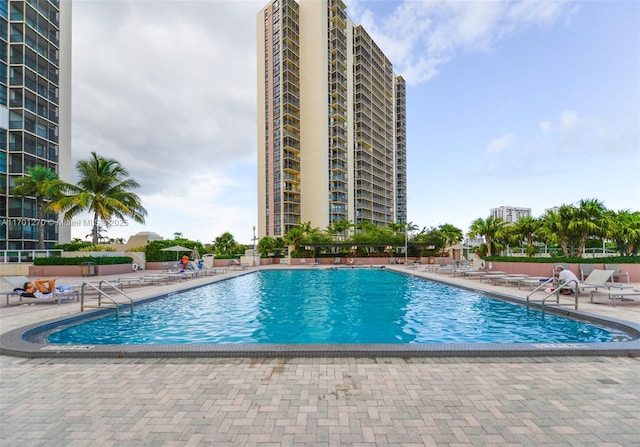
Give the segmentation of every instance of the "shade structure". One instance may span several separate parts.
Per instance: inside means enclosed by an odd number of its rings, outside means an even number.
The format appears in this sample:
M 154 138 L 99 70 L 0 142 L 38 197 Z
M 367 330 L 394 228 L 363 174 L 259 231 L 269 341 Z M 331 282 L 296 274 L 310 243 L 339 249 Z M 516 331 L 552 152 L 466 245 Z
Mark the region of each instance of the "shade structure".
M 194 249 L 184 247 L 180 245 L 176 245 L 174 246 L 168 247 L 160 250 L 163 251 L 172 251 L 176 252 L 176 260 L 180 259 L 179 258 L 179 253 L 182 252 L 192 252 L 193 250 Z

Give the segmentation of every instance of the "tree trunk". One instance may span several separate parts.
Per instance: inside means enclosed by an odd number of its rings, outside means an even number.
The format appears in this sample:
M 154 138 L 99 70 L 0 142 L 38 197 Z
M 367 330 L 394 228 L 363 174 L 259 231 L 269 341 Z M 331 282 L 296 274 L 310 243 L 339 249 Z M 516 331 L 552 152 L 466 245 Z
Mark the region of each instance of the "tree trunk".
M 37 224 L 38 228 L 37 231 L 38 237 L 38 241 L 37 245 L 38 249 L 43 250 L 44 248 L 44 232 L 45 228 L 44 221 L 44 200 L 42 199 L 36 198 L 36 212 Z
M 95 245 L 99 244 L 98 243 L 98 217 L 97 213 L 94 213 L 93 227 L 92 232 L 92 243 Z

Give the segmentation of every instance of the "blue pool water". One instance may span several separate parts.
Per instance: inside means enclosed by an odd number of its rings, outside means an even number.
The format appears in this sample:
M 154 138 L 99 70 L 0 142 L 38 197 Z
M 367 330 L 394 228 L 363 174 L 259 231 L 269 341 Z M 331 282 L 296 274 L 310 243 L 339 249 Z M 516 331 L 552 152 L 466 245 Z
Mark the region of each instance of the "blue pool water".
M 219 282 L 136 306 L 132 316 L 116 318 L 112 315 L 59 330 L 47 336 L 50 343 L 94 344 L 174 344 L 273 343 L 277 344 L 328 343 L 554 343 L 615 341 L 630 339 L 626 335 L 585 323 L 547 314 L 471 292 L 380 269 L 340 269 L 336 270 L 284 270 L 262 271 Z

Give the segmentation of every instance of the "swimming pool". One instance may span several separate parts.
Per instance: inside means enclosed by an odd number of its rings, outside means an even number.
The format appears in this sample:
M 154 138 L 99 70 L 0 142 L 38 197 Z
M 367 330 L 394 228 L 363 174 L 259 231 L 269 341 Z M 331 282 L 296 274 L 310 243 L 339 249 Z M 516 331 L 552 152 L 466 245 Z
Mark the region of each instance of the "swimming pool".
M 281 270 L 263 271 L 212 284 L 138 306 L 131 316 L 117 318 L 113 315 L 56 330 L 48 335 L 47 342 L 61 344 L 224 344 L 230 343 L 261 344 L 446 343 L 592 343 L 630 340 L 629 336 L 622 332 L 534 310 L 469 291 L 379 269 L 339 269 L 335 270 Z
M 61 330 L 104 317 L 114 320 L 112 308 L 71 314 L 44 322 L 37 322 L 0 334 L 0 354 L 31 358 L 126 358 L 229 357 L 439 357 L 582 356 L 586 355 L 607 356 L 640 356 L 640 324 L 563 308 L 548 308 L 545 314 L 531 313 L 548 324 L 550 317 L 569 316 L 578 321 L 590 323 L 597 328 L 596 334 L 602 329 L 612 335 L 611 341 L 575 342 L 515 342 L 510 338 L 495 342 L 455 342 L 451 340 L 438 342 L 421 342 L 418 335 L 411 341 L 345 343 L 331 342 L 248 343 L 239 341 L 218 343 L 198 341 L 180 344 L 174 342 L 110 344 L 91 342 L 52 343 L 47 341 L 49 336 Z M 330 279 L 332 290 L 346 290 L 351 283 L 362 287 L 361 292 L 352 292 L 347 308 L 367 308 L 372 301 L 370 297 L 379 293 L 385 299 L 399 288 L 390 286 L 391 292 L 355 276 L 350 277 L 352 269 L 327 271 L 322 269 L 312 269 L 315 277 L 311 277 L 295 289 L 286 278 L 301 268 L 283 271 L 274 293 L 297 291 L 298 300 L 304 298 L 299 306 L 306 311 L 300 314 L 306 319 L 317 314 L 327 321 L 332 321 L 326 307 L 316 309 L 310 304 L 327 300 L 318 292 L 329 285 L 318 283 L 323 276 Z M 515 295 L 487 290 L 479 291 L 457 283 L 448 296 L 441 296 L 436 306 L 451 302 L 450 314 L 462 320 L 460 313 L 467 307 L 488 309 L 499 301 L 517 304 L 523 310 L 524 299 Z M 247 284 L 262 284 L 264 268 L 257 272 L 231 272 L 223 277 L 194 280 L 186 297 L 209 296 L 208 288 L 199 287 L 211 281 L 222 285 L 223 294 L 230 293 L 244 295 L 252 288 Z M 419 273 L 399 267 L 387 266 L 387 271 L 365 268 L 352 270 L 390 274 L 393 269 L 397 274 L 384 277 L 388 286 L 395 284 L 392 278 L 404 278 L 409 286 L 400 300 L 408 305 L 394 311 L 396 316 L 407 314 L 409 320 L 421 312 L 408 307 L 416 300 L 411 295 L 430 284 Z M 182 293 L 172 291 L 153 296 L 141 293 L 136 301 L 134 316 L 148 303 L 165 301 L 172 310 L 174 300 L 183 298 Z M 471 292 L 491 301 L 473 305 L 465 303 L 462 292 Z M 237 304 L 217 298 L 212 300 L 218 306 L 214 314 Z M 244 314 L 250 314 L 259 308 L 255 303 L 244 310 Z M 403 329 L 410 333 L 415 330 L 409 322 Z M 354 299 L 360 294 L 366 298 L 365 304 Z M 224 325 L 233 326 L 232 318 L 225 318 Z M 240 276 L 244 279 L 238 282 L 228 276 Z M 339 276 L 341 270 L 350 280 Z M 430 319 L 429 310 L 422 311 Z M 273 313 L 272 320 L 279 321 Z M 191 321 L 189 316 L 182 321 Z M 261 295 L 260 300 L 268 301 Z

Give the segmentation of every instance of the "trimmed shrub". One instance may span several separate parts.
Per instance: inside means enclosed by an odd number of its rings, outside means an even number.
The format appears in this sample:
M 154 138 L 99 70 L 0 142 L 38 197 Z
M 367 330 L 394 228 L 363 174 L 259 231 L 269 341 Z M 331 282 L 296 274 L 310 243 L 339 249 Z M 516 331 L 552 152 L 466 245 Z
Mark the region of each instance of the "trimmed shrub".
M 75 257 L 69 258 L 57 257 L 35 258 L 33 261 L 34 266 L 72 265 L 80 265 L 85 262 L 91 262 L 97 265 L 99 265 L 133 264 L 133 258 L 126 256 L 112 256 L 114 257 L 105 256 L 103 257 Z

